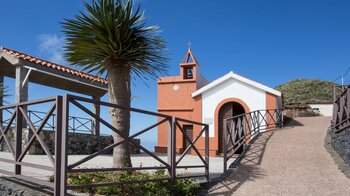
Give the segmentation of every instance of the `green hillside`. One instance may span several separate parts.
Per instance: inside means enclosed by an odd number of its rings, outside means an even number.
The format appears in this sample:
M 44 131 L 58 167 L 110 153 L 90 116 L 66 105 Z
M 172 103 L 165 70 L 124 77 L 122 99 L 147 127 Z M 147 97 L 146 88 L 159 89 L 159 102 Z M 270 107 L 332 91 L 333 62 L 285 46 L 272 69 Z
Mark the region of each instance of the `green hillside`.
M 318 101 L 319 102 L 332 101 L 333 91 L 333 86 L 335 83 L 327 81 L 316 79 L 296 79 L 275 87 L 275 89 L 282 92 L 284 97 L 284 102 L 285 106 L 305 106 L 305 103 Z

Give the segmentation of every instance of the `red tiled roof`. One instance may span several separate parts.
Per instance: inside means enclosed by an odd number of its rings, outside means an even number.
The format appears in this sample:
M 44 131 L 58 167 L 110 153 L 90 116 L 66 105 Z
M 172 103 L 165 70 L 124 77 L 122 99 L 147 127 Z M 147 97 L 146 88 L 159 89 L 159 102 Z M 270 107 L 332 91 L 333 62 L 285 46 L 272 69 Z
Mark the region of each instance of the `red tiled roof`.
M 104 84 L 108 84 L 107 80 L 96 76 L 79 71 L 68 67 L 51 62 L 35 57 L 7 48 L 3 48 L 3 51 L 10 55 L 15 57 L 21 59 L 31 62 L 53 69 L 64 72 L 81 77 L 82 78 L 88 79 L 94 81 Z

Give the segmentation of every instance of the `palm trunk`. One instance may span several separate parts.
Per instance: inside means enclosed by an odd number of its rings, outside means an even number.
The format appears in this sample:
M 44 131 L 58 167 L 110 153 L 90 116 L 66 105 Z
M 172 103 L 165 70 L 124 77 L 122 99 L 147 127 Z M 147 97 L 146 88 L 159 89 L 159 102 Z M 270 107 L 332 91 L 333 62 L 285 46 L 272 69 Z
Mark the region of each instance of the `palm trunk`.
M 121 106 L 129 108 L 130 106 L 131 91 L 130 86 L 130 71 L 129 67 L 122 66 L 118 65 L 109 70 L 108 77 L 108 83 L 109 101 L 112 103 L 117 104 Z M 110 108 L 110 113 L 112 125 L 126 136 L 129 136 L 130 124 L 130 111 L 116 108 Z M 114 148 L 113 155 L 113 163 L 114 167 L 131 167 L 130 151 L 129 142 L 125 142 L 120 145 Z M 113 131 L 113 138 L 115 143 L 123 140 L 123 137 Z

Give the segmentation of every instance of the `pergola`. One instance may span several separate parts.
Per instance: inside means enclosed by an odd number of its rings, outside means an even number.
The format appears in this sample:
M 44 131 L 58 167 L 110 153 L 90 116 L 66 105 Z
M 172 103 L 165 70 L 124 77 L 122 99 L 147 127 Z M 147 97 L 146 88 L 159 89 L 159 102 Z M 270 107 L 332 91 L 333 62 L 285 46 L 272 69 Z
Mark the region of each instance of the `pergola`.
M 8 48 L 0 47 L 0 82 L 4 83 L 4 77 L 8 77 L 15 78 L 15 103 L 28 101 L 28 83 L 31 82 L 68 91 L 90 96 L 96 100 L 100 100 L 101 97 L 106 94 L 108 90 L 107 85 L 108 85 L 107 80 L 61 65 L 38 58 L 37 58 Z M 93 118 L 93 128 L 94 134 L 99 135 L 100 133 L 100 127 L 98 122 Z M 99 116 L 100 114 L 100 106 L 96 104 L 94 107 L 94 113 Z M 0 104 L 3 105 L 3 101 L 0 97 Z

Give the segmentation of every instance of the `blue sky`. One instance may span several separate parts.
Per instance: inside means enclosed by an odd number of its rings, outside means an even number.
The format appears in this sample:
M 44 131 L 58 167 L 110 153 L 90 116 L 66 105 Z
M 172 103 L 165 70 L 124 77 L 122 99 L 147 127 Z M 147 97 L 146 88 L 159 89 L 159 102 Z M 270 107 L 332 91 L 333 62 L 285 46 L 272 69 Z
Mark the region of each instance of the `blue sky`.
M 189 40 L 192 44 L 192 49 L 201 66 L 202 74 L 210 81 L 232 71 L 272 87 L 297 78 L 316 78 L 333 81 L 346 71 L 350 64 L 350 1 L 335 0 L 237 0 L 203 1 L 195 0 L 189 1 L 139 0 L 147 18 L 149 24 L 159 25 L 162 30 L 161 35 L 167 42 L 167 52 L 170 58 L 168 62 L 170 66 L 169 75 L 178 75 L 179 69 L 178 64 L 186 53 Z M 25 1 L 14 0 L 1 2 L 0 11 L 1 18 L 0 33 L 0 45 L 11 48 L 36 56 L 63 64 L 67 64 L 61 57 L 61 48 L 64 43 L 60 22 L 65 18 L 71 18 L 83 9 L 82 0 L 71 0 L 49 1 L 45 0 Z M 133 95 L 138 97 L 132 102 L 133 106 L 149 110 L 156 111 L 156 81 L 148 81 L 148 88 L 142 81 L 136 80 L 133 87 Z M 39 94 L 30 93 L 30 99 L 41 98 L 66 92 L 49 89 Z M 39 85 L 30 84 L 30 90 L 43 89 Z M 8 86 L 13 90 L 13 81 L 7 79 Z M 350 83 L 350 75 L 346 75 L 345 82 Z M 8 101 L 12 102 L 14 98 L 10 97 Z

